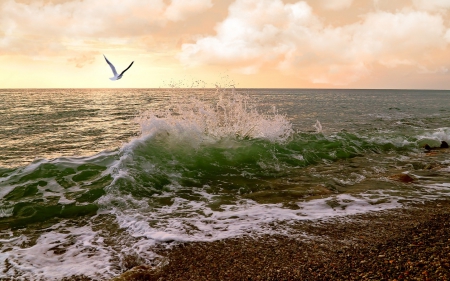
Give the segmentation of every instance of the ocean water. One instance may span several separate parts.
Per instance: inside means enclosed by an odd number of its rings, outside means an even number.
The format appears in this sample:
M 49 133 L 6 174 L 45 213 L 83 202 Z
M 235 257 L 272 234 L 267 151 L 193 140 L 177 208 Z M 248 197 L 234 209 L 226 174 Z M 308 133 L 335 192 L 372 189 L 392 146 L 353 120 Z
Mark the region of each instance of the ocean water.
M 406 204 L 450 196 L 450 151 L 444 149 L 425 153 L 423 145 L 439 146 L 442 141 L 450 142 L 450 91 L 262 89 L 54 89 L 0 90 L 0 278 L 55 280 L 74 275 L 81 275 L 100 280 L 115 276 L 126 270 L 131 256 L 136 262 L 158 265 L 159 259 L 153 251 L 154 247 L 169 246 L 178 241 L 210 241 L 243 235 L 257 236 L 262 234 L 279 233 L 290 235 L 290 224 L 304 220 L 317 220 L 400 207 Z M 414 180 L 411 184 L 395 180 L 400 174 L 409 174 Z

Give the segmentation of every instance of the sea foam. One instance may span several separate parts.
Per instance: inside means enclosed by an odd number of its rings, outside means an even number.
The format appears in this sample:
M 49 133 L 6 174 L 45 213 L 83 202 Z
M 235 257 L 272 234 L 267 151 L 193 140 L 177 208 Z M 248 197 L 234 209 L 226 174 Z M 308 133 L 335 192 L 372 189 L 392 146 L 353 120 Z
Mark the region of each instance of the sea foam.
M 269 113 L 260 113 L 252 103 L 249 97 L 232 91 L 231 93 L 222 92 L 214 103 L 206 102 L 193 97 L 189 98 L 179 98 L 170 103 L 171 105 L 164 110 L 143 112 L 136 120 L 140 125 L 142 137 L 158 133 L 164 132 L 168 134 L 174 134 L 180 138 L 190 138 L 196 141 L 204 141 L 214 139 L 228 138 L 247 139 L 265 139 L 274 142 L 285 142 L 293 133 L 292 124 L 285 116 L 278 113 L 275 108 Z

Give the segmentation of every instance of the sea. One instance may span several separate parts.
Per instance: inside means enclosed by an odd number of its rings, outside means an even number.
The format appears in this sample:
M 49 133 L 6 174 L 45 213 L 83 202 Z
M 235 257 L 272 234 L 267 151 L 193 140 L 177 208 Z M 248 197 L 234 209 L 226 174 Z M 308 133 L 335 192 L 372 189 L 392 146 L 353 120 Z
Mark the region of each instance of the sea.
M 292 226 L 300 222 L 348 218 L 352 215 L 397 208 L 450 196 L 450 151 L 446 149 L 425 150 L 423 146 L 439 147 L 442 141 L 450 142 L 450 91 L 422 90 L 283 89 L 243 89 L 230 86 L 219 88 L 97 89 L 0 89 L 0 280 L 59 280 L 75 276 L 103 280 L 120 275 L 134 263 L 158 266 L 164 261 L 154 249 L 169 248 L 181 242 L 210 241 L 245 236 L 256 237 L 268 234 L 295 235 Z

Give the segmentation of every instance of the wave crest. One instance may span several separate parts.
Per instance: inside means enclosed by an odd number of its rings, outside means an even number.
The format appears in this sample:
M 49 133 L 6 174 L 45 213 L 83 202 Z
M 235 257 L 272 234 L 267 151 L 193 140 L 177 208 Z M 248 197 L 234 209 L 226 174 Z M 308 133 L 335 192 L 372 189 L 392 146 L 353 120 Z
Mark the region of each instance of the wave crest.
M 142 112 L 136 120 L 140 125 L 142 136 L 152 135 L 163 132 L 170 134 L 174 134 L 179 137 L 187 137 L 193 139 L 221 139 L 225 138 L 246 139 L 264 139 L 273 142 L 284 142 L 288 140 L 294 132 L 292 128 L 292 123 L 283 115 L 279 114 L 275 108 L 269 113 L 260 113 L 247 95 L 237 94 L 234 90 L 229 93 L 222 92 L 214 102 L 207 102 L 194 97 L 186 98 L 179 98 L 173 101 L 169 107 L 164 110 L 151 110 Z

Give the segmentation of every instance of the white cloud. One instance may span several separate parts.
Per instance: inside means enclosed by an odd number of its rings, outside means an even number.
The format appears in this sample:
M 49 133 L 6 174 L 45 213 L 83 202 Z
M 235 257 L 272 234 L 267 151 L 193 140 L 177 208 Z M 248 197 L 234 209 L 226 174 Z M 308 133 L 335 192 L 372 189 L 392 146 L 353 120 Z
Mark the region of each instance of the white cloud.
M 294 4 L 284 4 L 279 0 L 238 0 L 230 6 L 228 18 L 216 27 L 217 35 L 201 38 L 194 44 L 182 44 L 183 51 L 180 58 L 185 64 L 195 64 L 207 62 L 218 63 L 223 63 L 239 61 L 252 62 L 254 59 L 258 65 L 260 60 L 267 61 L 273 60 L 291 50 L 293 46 L 286 39 L 285 29 L 294 28 L 300 33 L 299 36 L 308 31 L 297 28 L 304 24 L 315 20 L 311 13 L 311 9 L 306 3 L 302 2 Z
M 122 41 L 130 41 L 137 37 L 142 37 L 152 33 L 164 27 L 168 21 L 186 19 L 195 14 L 203 11 L 211 6 L 210 0 L 193 0 L 194 5 L 188 7 L 177 0 L 173 0 L 170 6 L 162 0 L 86 0 L 82 1 L 46 0 L 37 1 L 25 0 L 3 0 L 0 4 L 0 35 L 0 55 L 11 54 L 17 54 L 31 56 L 46 56 L 65 55 L 71 52 L 79 54 L 69 54 L 72 58 L 69 62 L 74 62 L 78 66 L 84 66 L 78 58 L 89 57 L 92 45 L 87 45 L 84 41 L 94 41 L 99 42 L 106 46 L 108 41 L 113 41 L 126 46 Z M 81 61 L 92 61 L 83 58 Z
M 165 15 L 170 21 L 176 21 L 185 20 L 188 16 L 202 12 L 212 7 L 211 0 L 188 0 L 190 1 L 182 0 L 172 0 L 170 5 L 166 8 Z
M 348 8 L 352 5 L 353 1 L 354 0 L 318 0 L 320 1 L 322 6 L 326 9 L 335 10 L 339 10 Z
M 362 23 L 355 26 L 355 30 L 349 30 L 352 34 L 354 39 L 352 43 L 357 46 L 365 46 L 360 49 L 356 48 L 354 52 L 364 55 L 369 55 L 379 62 L 388 66 L 394 67 L 400 64 L 413 64 L 424 58 L 424 53 L 437 48 L 443 48 L 446 46 L 445 35 L 446 29 L 442 17 L 438 15 L 429 14 L 425 12 L 413 11 L 396 13 L 380 12 L 374 13 L 367 15 Z
M 60 35 L 68 37 L 73 36 L 103 36 L 107 37 L 114 36 L 118 37 L 127 36 L 132 36 L 137 33 L 142 33 L 150 27 L 158 26 L 164 24 L 165 20 L 162 15 L 165 9 L 165 5 L 162 0 L 152 0 L 148 1 L 140 0 L 134 0 L 122 1 L 118 0 L 100 1 L 71 1 L 59 4 L 43 4 L 39 1 L 35 1 L 29 4 L 22 4 L 9 0 L 1 6 L 1 13 L 8 16 L 2 17 L 1 22 L 13 24 L 16 28 L 15 31 L 24 34 L 40 36 L 51 35 Z
M 326 26 L 313 12 L 309 5 L 301 1 L 294 4 L 286 4 L 279 0 L 237 0 L 230 6 L 228 17 L 216 27 L 216 35 L 203 37 L 190 44 L 183 44 L 179 58 L 185 65 L 214 64 L 225 64 L 240 72 L 251 74 L 264 67 L 276 67 L 285 72 L 306 78 L 316 83 L 348 84 L 369 75 L 374 65 L 383 65 L 390 68 L 405 65 L 416 67 L 423 62 L 432 60 L 430 53 L 437 49 L 445 48 L 449 37 L 441 15 L 411 10 L 392 13 L 379 11 L 362 16 L 359 22 L 338 27 Z
M 450 9 L 450 1 L 448 0 L 413 0 L 414 5 L 418 8 L 421 9 L 430 10 L 449 9 Z
M 446 39 L 447 43 L 450 43 L 450 29 L 448 29 L 445 34 L 444 38 Z
M 417 72 L 421 74 L 447 74 L 449 71 L 448 67 L 444 66 L 441 66 L 437 68 L 431 69 L 425 66 L 420 65 Z

